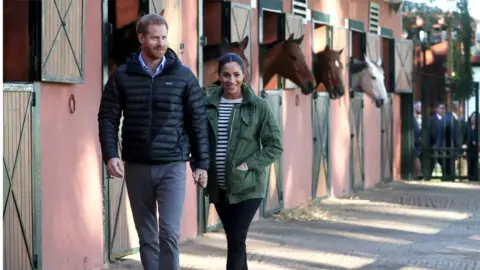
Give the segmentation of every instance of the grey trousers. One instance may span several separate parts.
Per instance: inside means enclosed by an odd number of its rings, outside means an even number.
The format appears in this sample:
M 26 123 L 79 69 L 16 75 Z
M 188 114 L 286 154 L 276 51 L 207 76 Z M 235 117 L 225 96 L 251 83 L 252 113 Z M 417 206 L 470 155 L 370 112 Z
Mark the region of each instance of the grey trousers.
M 145 270 L 179 270 L 179 255 L 178 242 L 181 218 L 185 196 L 186 174 L 186 162 L 176 162 L 159 165 L 144 165 L 126 162 L 125 167 L 125 179 L 135 225 L 139 237 L 141 262 Z M 157 205 L 159 218 L 157 223 Z

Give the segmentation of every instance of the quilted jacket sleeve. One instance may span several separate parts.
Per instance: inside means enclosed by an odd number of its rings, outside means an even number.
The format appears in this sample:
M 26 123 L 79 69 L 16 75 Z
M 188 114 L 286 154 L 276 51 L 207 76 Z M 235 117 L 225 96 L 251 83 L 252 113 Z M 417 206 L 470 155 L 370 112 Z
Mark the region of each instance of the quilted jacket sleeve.
M 196 78 L 190 70 L 190 72 L 188 83 L 186 91 L 186 100 L 185 104 L 186 108 L 185 123 L 185 127 L 189 137 L 192 158 L 191 159 L 191 166 L 193 170 L 197 168 L 208 170 L 210 164 L 209 147 L 208 126 L 205 103 L 202 90 Z
M 98 116 L 99 137 L 102 151 L 102 157 L 105 163 L 112 158 L 119 157 L 118 150 L 118 135 L 122 109 L 121 93 L 119 91 L 116 84 L 116 71 L 109 78 L 102 95 Z

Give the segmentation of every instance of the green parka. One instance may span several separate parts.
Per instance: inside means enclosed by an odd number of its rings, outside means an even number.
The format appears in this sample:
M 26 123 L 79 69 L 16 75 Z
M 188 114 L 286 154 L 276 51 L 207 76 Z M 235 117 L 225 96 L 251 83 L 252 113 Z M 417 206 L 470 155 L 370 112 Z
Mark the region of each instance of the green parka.
M 229 139 L 225 172 L 226 172 L 227 199 L 228 203 L 237 203 L 249 199 L 266 197 L 267 177 L 266 168 L 281 157 L 283 150 L 281 133 L 277 122 L 267 103 L 261 98 L 255 95 L 254 91 L 247 85 L 242 84 L 243 102 L 234 106 L 231 112 L 228 131 Z M 206 97 L 206 107 L 209 126 L 209 135 L 211 163 L 208 173 L 208 184 L 206 188 L 206 192 L 212 202 L 218 202 L 218 188 L 216 180 L 216 168 L 215 164 L 219 111 L 219 104 L 224 91 L 220 86 L 211 91 L 210 95 Z M 245 162 L 249 170 L 243 171 L 235 168 Z

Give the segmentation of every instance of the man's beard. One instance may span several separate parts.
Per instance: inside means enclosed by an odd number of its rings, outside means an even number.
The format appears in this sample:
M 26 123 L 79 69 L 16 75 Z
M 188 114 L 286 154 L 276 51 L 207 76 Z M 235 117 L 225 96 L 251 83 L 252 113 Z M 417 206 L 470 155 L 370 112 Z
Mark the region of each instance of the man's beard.
M 144 50 L 144 52 L 150 59 L 155 60 L 159 60 L 163 58 L 164 56 L 164 50 L 158 49 L 159 50 L 146 49 L 148 50 Z

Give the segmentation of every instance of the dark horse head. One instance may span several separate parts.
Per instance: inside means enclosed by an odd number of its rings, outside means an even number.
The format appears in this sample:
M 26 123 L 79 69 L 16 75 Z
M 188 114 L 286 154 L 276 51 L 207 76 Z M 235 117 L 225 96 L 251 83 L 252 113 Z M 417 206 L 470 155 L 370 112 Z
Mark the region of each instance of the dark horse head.
M 317 83 L 316 88 L 322 83 L 328 92 L 331 99 L 335 99 L 339 98 L 343 96 L 345 92 L 343 77 L 344 66 L 341 60 L 341 56 L 343 49 L 336 51 L 332 49 L 327 45 L 323 51 L 318 52 L 313 55 L 314 59 L 313 72 Z

